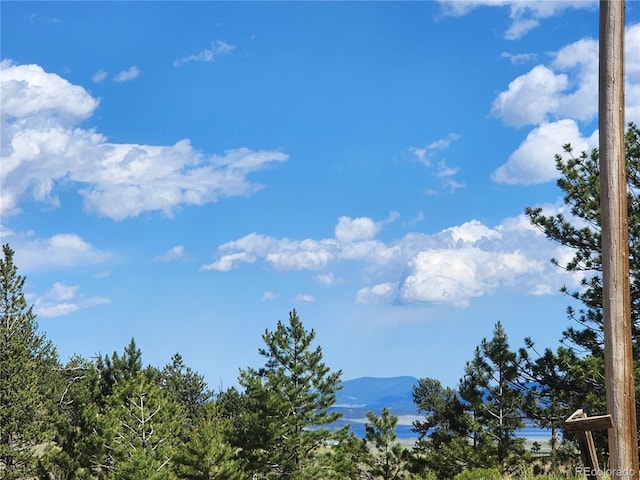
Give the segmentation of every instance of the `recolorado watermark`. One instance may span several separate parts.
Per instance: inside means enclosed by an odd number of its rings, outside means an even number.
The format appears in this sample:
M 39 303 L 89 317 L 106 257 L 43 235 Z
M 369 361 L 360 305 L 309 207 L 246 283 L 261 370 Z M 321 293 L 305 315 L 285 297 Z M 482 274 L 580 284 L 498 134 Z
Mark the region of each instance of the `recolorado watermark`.
M 635 470 L 626 468 L 622 469 L 611 469 L 607 468 L 603 469 L 598 469 L 586 466 L 576 468 L 576 475 L 596 476 L 599 475 L 600 477 L 607 476 L 610 478 L 633 478 L 635 475 Z

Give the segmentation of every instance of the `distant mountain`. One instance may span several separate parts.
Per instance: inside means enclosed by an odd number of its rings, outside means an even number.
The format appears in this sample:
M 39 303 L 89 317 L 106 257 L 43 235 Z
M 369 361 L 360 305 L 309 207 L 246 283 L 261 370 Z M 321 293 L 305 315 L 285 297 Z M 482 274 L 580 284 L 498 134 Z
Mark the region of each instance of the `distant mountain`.
M 379 416 L 384 407 L 388 408 L 392 414 L 399 418 L 397 433 L 400 438 L 410 438 L 414 436 L 411 430 L 411 423 L 417 416 L 418 412 L 413 400 L 413 387 L 418 384 L 418 379 L 410 376 L 401 376 L 388 378 L 362 377 L 342 382 L 342 389 L 336 395 L 336 403 L 330 410 L 342 413 L 342 419 L 334 425 L 339 427 L 349 424 L 356 435 L 364 438 L 364 427 L 367 412 L 371 411 Z
M 387 378 L 363 377 L 342 382 L 342 389 L 336 395 L 336 403 L 330 410 L 342 413 L 342 418 L 331 426 L 340 427 L 348 424 L 358 437 L 363 438 L 365 434 L 366 413 L 372 411 L 378 416 L 384 407 L 388 407 L 392 414 L 398 417 L 398 423 L 396 433 L 399 439 L 412 439 L 417 436 L 412 430 L 412 422 L 420 417 L 413 401 L 413 387 L 418 384 L 418 379 L 410 376 L 400 376 Z M 537 428 L 531 420 L 525 420 L 526 425 L 517 435 L 542 441 L 548 439 L 550 435 L 549 430 Z
M 336 394 L 336 407 L 348 409 L 348 408 L 363 409 L 378 411 L 387 406 L 393 412 L 400 412 L 404 413 L 416 411 L 412 395 L 414 386 L 418 384 L 418 379 L 408 376 L 386 378 L 364 377 L 342 382 L 342 390 Z

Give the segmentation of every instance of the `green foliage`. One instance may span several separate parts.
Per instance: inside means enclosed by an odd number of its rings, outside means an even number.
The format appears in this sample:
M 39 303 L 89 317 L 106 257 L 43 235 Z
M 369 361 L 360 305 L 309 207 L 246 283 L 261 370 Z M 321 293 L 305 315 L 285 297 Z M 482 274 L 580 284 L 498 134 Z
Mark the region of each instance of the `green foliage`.
M 425 420 L 414 421 L 414 430 L 419 436 L 414 449 L 416 455 L 414 468 L 420 471 L 426 469 L 432 471 L 441 479 L 447 479 L 451 478 L 464 469 L 469 468 L 477 463 L 478 457 L 476 450 L 472 441 L 474 424 L 473 419 L 458 391 L 447 387 L 443 387 L 438 380 L 428 378 L 420 379 L 418 385 L 414 387 L 413 400 Z
M 465 375 L 460 381 L 458 389 L 444 388 L 436 379 L 421 379 L 413 392 L 414 402 L 425 419 L 414 422 L 414 431 L 420 435 L 414 449 L 419 462 L 442 479 L 449 479 L 468 469 L 497 467 L 505 471 L 513 470 L 525 456 L 524 440 L 516 437 L 516 431 L 523 427 L 523 410 L 526 398 L 521 386 L 516 353 L 510 350 L 507 337 L 502 325 L 497 322 L 492 340 L 484 339 L 475 351 L 473 359 L 465 365 Z
M 566 417 L 575 409 L 587 405 L 596 413 L 606 412 L 604 384 L 601 238 L 600 217 L 600 193 L 598 151 L 594 149 L 589 156 L 585 151 L 576 157 L 570 145 L 564 145 L 565 157 L 556 155 L 556 165 L 561 175 L 557 185 L 564 191 L 564 201 L 570 211 L 570 217 L 561 213 L 547 216 L 542 208 L 527 208 L 526 212 L 532 223 L 543 231 L 548 238 L 573 250 L 573 257 L 566 263 L 551 259 L 558 267 L 583 276 L 580 288 L 572 292 L 566 287 L 561 290 L 582 306 L 576 311 L 571 305 L 567 310 L 568 317 L 573 324 L 563 332 L 562 345 L 557 351 L 548 350 L 541 354 L 537 353 L 530 341 L 525 356 L 531 357 L 528 373 L 543 386 L 537 394 L 551 408 L 547 415 L 537 412 L 541 424 L 555 422 L 558 417 Z M 630 123 L 625 136 L 627 174 L 630 284 L 633 356 L 636 361 L 636 371 L 640 371 L 640 200 L 638 196 L 640 189 L 640 128 Z M 606 435 L 595 435 L 600 452 L 606 450 Z M 640 390 L 636 390 L 636 397 L 640 402 Z M 555 397 L 551 401 L 551 392 Z
M 476 468 L 463 471 L 456 475 L 453 480 L 502 480 L 503 476 L 500 470 L 496 468 L 492 468 L 488 469 L 484 468 Z
M 478 445 L 483 444 L 487 446 L 489 451 L 484 453 L 495 457 L 498 465 L 504 469 L 508 469 L 524 455 L 524 440 L 515 437 L 515 432 L 524 426 L 523 408 L 525 403 L 525 396 L 519 382 L 519 372 L 516 354 L 510 350 L 506 333 L 499 321 L 495 327 L 492 340 L 483 339 L 475 351 L 474 358 L 465 366 L 465 375 L 460 384 L 460 394 L 472 411 L 476 426 L 474 430 L 474 441 Z
M 357 438 L 348 425 L 334 432 L 333 437 L 333 443 L 320 450 L 318 457 L 318 473 L 317 477 L 326 480 L 361 479 L 367 478 L 367 463 L 370 456 L 370 453 L 366 445 L 366 440 Z
M 112 394 L 108 400 L 105 412 L 105 422 L 106 464 L 115 478 L 132 479 L 148 478 L 167 479 L 171 478 L 169 465 L 174 447 L 183 427 L 184 414 L 179 405 L 145 372 L 139 374 L 116 384 Z
M 59 365 L 53 345 L 38 331 L 33 310 L 27 306 L 22 289 L 24 282 L 13 262 L 13 251 L 5 245 L 0 263 L 2 315 L 0 330 L 0 471 L 1 479 L 134 480 L 239 480 L 244 478 L 305 480 L 382 479 L 476 480 L 501 478 L 500 472 L 529 477 L 532 469 L 517 471 L 528 458 L 522 439 L 515 438 L 525 413 L 540 425 L 559 431 L 568 410 L 585 401 L 598 406 L 604 397 L 602 382 L 603 362 L 599 305 L 597 233 L 579 230 L 532 212 L 553 234 L 569 233 L 581 248 L 570 268 L 592 268 L 596 273 L 574 297 L 586 306 L 578 315 L 570 311 L 584 329 L 565 331 L 566 346 L 539 354 L 530 339 L 517 354 L 511 351 L 501 322 L 496 324 L 492 339 L 484 339 L 475 351 L 457 388 L 445 388 L 436 379 L 421 379 L 412 394 L 422 418 L 413 424 L 418 437 L 413 453 L 403 448 L 396 437 L 397 418 L 385 407 L 379 416 L 367 413 L 366 439 L 358 439 L 348 427 L 331 431 L 326 427 L 340 417 L 331 410 L 340 386 L 341 371 L 332 373 L 324 363 L 321 347 L 314 347 L 315 332 L 306 330 L 294 309 L 287 324 L 278 321 L 276 330 L 263 333 L 264 347 L 258 350 L 265 360 L 264 367 L 240 370 L 239 382 L 243 390 L 232 388 L 220 393 L 214 401 L 203 377 L 186 366 L 179 353 L 162 369 L 142 366 L 142 353 L 132 338 L 121 354 L 99 355 L 92 361 L 75 356 L 63 367 Z M 595 167 L 596 154 L 567 163 L 565 188 L 573 195 L 585 195 L 598 184 L 580 178 Z M 574 445 L 553 435 L 549 465 L 538 457 L 538 472 L 570 471 L 576 458 Z M 586 210 L 596 205 L 590 197 L 575 204 L 573 213 L 598 222 L 597 214 Z M 639 132 L 633 125 L 627 139 L 636 163 L 640 161 Z M 640 187 L 637 182 L 630 189 L 631 198 Z M 577 346 L 586 349 L 586 355 L 577 351 Z M 634 348 L 639 344 L 635 329 Z
M 162 386 L 177 402 L 181 404 L 190 420 L 192 420 L 199 416 L 203 407 L 212 398 L 212 393 L 208 388 L 203 376 L 194 371 L 185 365 L 181 355 L 177 353 L 171 358 L 171 363 L 165 366 L 161 375 Z
M 36 446 L 42 450 L 53 436 L 53 415 L 56 409 L 54 400 L 59 384 L 59 366 L 54 347 L 43 334 L 38 333 L 38 327 L 32 307 L 28 307 L 22 289 L 26 278 L 17 274 L 17 267 L 13 261 L 14 251 L 7 245 L 3 245 L 3 257 L 0 262 L 0 476 L 6 480 L 27 478 L 36 474 L 37 464 Z
M 179 479 L 190 480 L 240 480 L 244 478 L 241 468 L 235 457 L 236 451 L 227 442 L 225 436 L 225 420 L 218 413 L 213 403 L 203 404 L 201 415 L 197 417 L 188 435 L 188 440 L 179 445 L 172 460 L 174 472 Z
M 318 451 L 332 438 L 332 431 L 322 427 L 336 420 L 341 416 L 328 410 L 335 402 L 335 395 L 340 387 L 340 371 L 332 373 L 324 363 L 321 347 L 311 348 L 315 335 L 314 330 L 306 331 L 295 310 L 290 313 L 287 326 L 279 320 L 275 331 L 266 330 L 262 337 L 266 346 L 258 351 L 266 359 L 264 367 L 257 370 L 250 368 L 240 371 L 239 384 L 245 388 L 243 414 L 249 423 L 245 423 L 246 434 L 239 438 L 241 454 L 249 469 L 265 475 L 269 478 L 307 478 L 317 462 Z
M 365 425 L 366 437 L 366 443 L 372 445 L 372 454 L 368 458 L 368 473 L 370 478 L 386 480 L 402 479 L 407 477 L 407 465 L 409 453 L 402 445 L 397 442 L 397 436 L 395 430 L 398 422 L 398 418 L 390 413 L 389 409 L 384 407 L 379 418 L 372 412 L 368 412 L 366 416 L 368 421 Z

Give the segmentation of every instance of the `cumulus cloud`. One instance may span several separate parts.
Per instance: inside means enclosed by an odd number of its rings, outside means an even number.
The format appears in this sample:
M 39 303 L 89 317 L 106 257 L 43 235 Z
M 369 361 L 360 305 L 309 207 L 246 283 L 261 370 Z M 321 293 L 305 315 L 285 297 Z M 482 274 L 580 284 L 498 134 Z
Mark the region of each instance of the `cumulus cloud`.
M 82 87 L 71 84 L 57 75 L 48 73 L 36 65 L 15 65 L 7 61 L 1 63 L 2 139 L 0 180 L 3 186 L 0 196 L 0 213 L 6 215 L 19 213 L 21 200 L 32 199 L 55 207 L 59 205 L 58 187 L 76 188 L 84 199 L 85 210 L 89 213 L 118 220 L 152 211 L 159 211 L 170 217 L 179 206 L 212 203 L 229 196 L 250 196 L 263 186 L 248 181 L 247 176 L 274 163 L 286 161 L 289 157 L 280 151 L 259 151 L 241 148 L 226 151 L 221 155 L 207 155 L 193 148 L 186 139 L 169 146 L 113 143 L 97 132 L 79 127 L 80 123 L 90 117 L 99 105 Z
M 509 7 L 511 24 L 504 36 L 507 40 L 517 40 L 539 25 L 541 20 L 562 14 L 566 9 L 597 9 L 597 2 L 588 0 L 577 0 L 560 2 L 545 0 L 439 0 L 443 15 L 463 16 L 478 8 L 487 6 L 494 7 Z
M 381 283 L 383 284 L 378 284 L 371 287 L 362 287 L 357 293 L 355 297 L 355 302 L 359 304 L 368 304 L 389 303 L 393 298 L 397 285 L 393 283 Z
M 235 50 L 235 46 L 224 41 L 219 40 L 215 40 L 211 42 L 210 48 L 205 49 L 196 54 L 192 54 L 176 60 L 173 62 L 174 67 L 180 67 L 193 62 L 213 62 L 218 57 L 222 55 L 229 55 Z
M 625 92 L 626 103 L 625 110 L 627 121 L 632 121 L 637 124 L 640 123 L 640 93 L 640 49 L 636 46 L 640 44 L 640 24 L 636 24 L 626 28 L 625 49 L 625 73 L 626 77 Z
M 65 233 L 54 235 L 48 238 L 37 238 L 34 232 L 16 233 L 8 229 L 3 229 L 1 233 L 2 243 L 9 243 L 15 251 L 15 261 L 20 267 L 21 271 L 29 272 L 52 269 L 69 268 L 87 265 L 101 265 L 113 258 L 112 254 L 97 248 L 76 234 Z
M 551 257 L 560 258 L 564 249 L 553 244 L 523 216 L 504 220 L 499 226 L 491 227 L 476 220 L 445 229 L 433 235 L 413 233 L 389 242 L 376 239 L 380 223 L 365 217 L 358 218 L 340 217 L 332 238 L 298 240 L 287 238 L 276 238 L 254 233 L 218 246 L 218 260 L 202 269 L 227 271 L 249 258 L 253 262 L 262 262 L 276 269 L 318 271 L 315 278 L 328 284 L 334 277 L 327 269 L 333 265 L 356 261 L 364 265 L 365 277 L 354 295 L 355 303 L 442 303 L 465 308 L 473 298 L 490 295 L 504 288 L 531 295 L 551 294 L 558 291 L 562 284 L 577 285 L 579 280 L 553 268 L 548 261 Z M 381 281 L 370 282 L 373 278 Z
M 558 173 L 555 163 L 555 155 L 563 152 L 562 148 L 564 144 L 570 143 L 576 152 L 590 151 L 598 145 L 598 130 L 594 131 L 588 138 L 583 137 L 576 122 L 568 119 L 552 123 L 545 123 L 536 128 L 528 134 L 526 138 L 516 151 L 511 154 L 507 162 L 494 171 L 492 177 L 497 183 L 528 185 L 546 182 L 558 178 Z
M 596 118 L 598 106 L 598 41 L 586 38 L 565 46 L 552 55 L 553 61 L 548 65 L 539 65 L 510 82 L 508 88 L 497 96 L 490 112 L 506 125 L 514 127 L 534 126 L 532 130 L 515 152 L 511 154 L 508 160 L 493 173 L 493 181 L 509 184 L 534 184 L 555 180 L 558 176 L 554 158 L 555 154 L 562 153 L 562 145 L 570 142 L 576 151 L 589 151 L 598 145 L 597 130 L 586 133 L 581 132 L 580 123 L 586 124 Z M 640 51 L 632 46 L 640 43 L 640 24 L 626 28 L 625 88 L 626 92 L 626 120 L 637 122 L 640 118 L 640 104 L 636 100 L 640 95 Z
M 517 78 L 510 83 L 507 90 L 500 93 L 494 102 L 491 111 L 492 115 L 500 118 L 506 125 L 520 127 L 531 124 L 536 124 L 545 121 L 549 113 L 558 111 L 560 94 L 564 91 L 568 84 L 568 77 L 563 74 L 556 74 L 549 68 L 539 64 L 529 72 Z
M 493 293 L 501 286 L 512 284 L 519 275 L 541 273 L 545 266 L 542 262 L 528 259 L 525 254 L 519 251 L 500 252 L 488 251 L 475 247 L 468 247 L 459 249 L 438 249 L 422 251 L 408 262 L 408 273 L 401 283 L 399 298 L 404 301 L 412 301 L 451 304 L 455 306 L 468 306 L 470 299 Z
M 78 286 L 71 286 L 56 282 L 48 292 L 41 296 L 37 297 L 34 303 L 34 310 L 37 315 L 46 318 L 58 317 L 70 314 L 82 309 L 110 303 L 110 299 L 103 297 L 91 297 L 80 294 Z
M 131 66 L 129 69 L 121 71 L 115 76 L 114 81 L 120 83 L 130 81 L 138 77 L 141 72 L 137 66 Z
M 99 102 L 88 94 L 82 87 L 74 85 L 57 75 L 47 73 L 39 65 L 14 65 L 10 60 L 0 61 L 0 70 L 2 74 L 0 81 L 0 102 L 3 122 L 19 121 L 23 123 L 44 123 L 48 120 L 53 120 L 64 125 L 75 124 L 91 116 L 97 107 Z M 11 147 L 11 137 L 7 136 L 6 128 L 12 125 L 3 125 L 3 152 Z M 8 166 L 4 163 L 3 170 Z
M 338 223 L 335 228 L 335 238 L 341 242 L 351 242 L 355 240 L 365 240 L 374 238 L 377 233 L 380 229 L 381 225 L 366 217 L 361 217 L 353 219 L 345 216 L 338 218 Z

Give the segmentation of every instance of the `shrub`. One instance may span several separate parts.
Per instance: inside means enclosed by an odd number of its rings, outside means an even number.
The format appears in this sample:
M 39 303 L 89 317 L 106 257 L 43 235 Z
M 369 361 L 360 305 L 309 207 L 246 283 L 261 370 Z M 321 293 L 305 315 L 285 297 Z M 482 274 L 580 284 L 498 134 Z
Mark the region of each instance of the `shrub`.
M 496 468 L 487 469 L 481 468 L 475 468 L 461 472 L 454 477 L 454 480 L 502 480 L 502 475 L 500 470 Z

